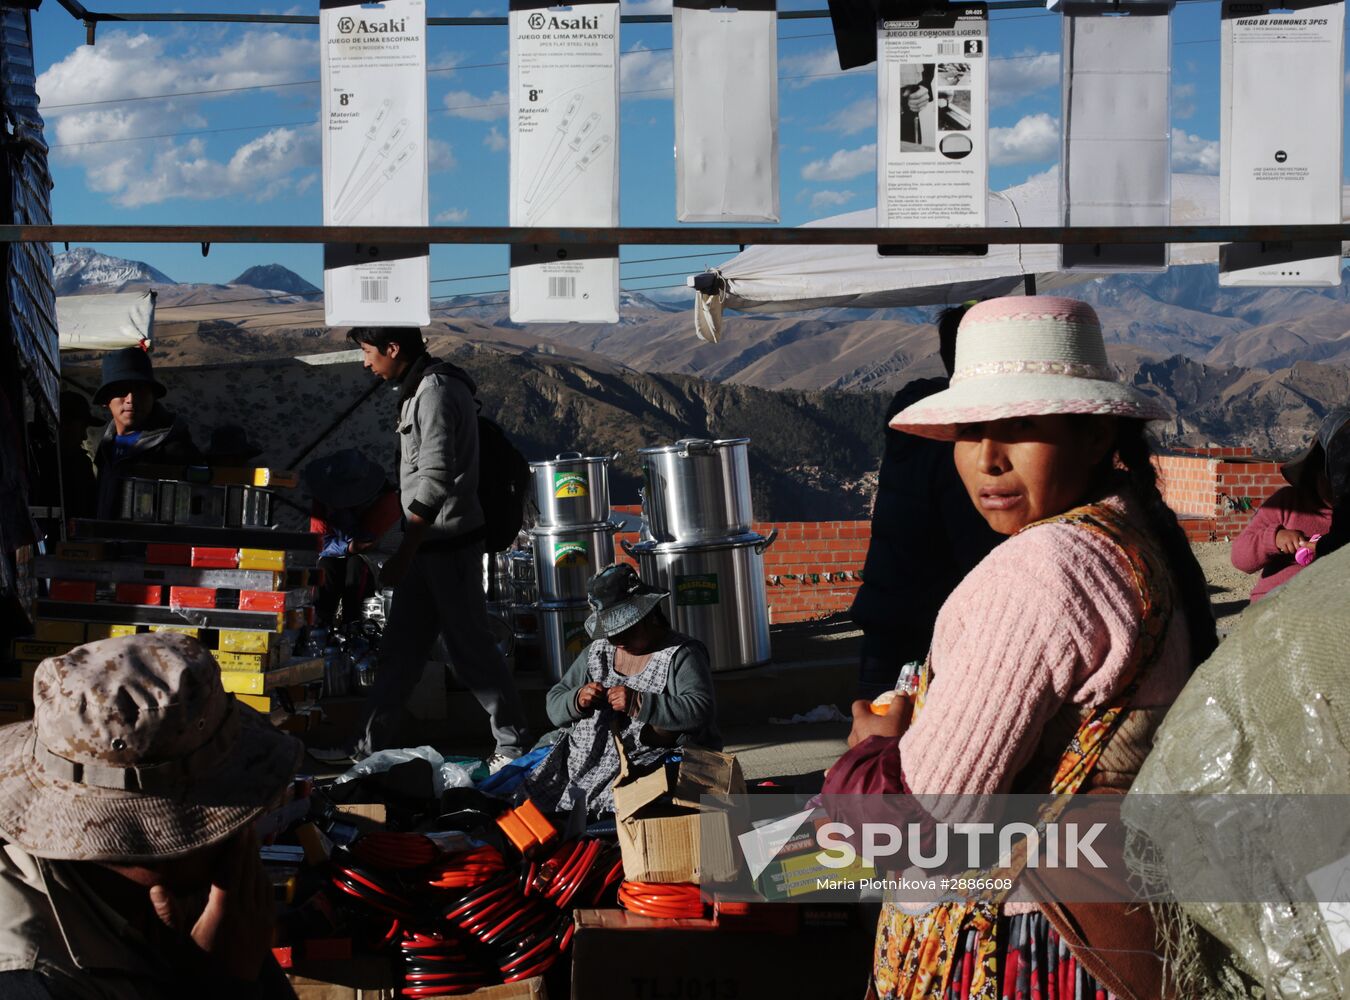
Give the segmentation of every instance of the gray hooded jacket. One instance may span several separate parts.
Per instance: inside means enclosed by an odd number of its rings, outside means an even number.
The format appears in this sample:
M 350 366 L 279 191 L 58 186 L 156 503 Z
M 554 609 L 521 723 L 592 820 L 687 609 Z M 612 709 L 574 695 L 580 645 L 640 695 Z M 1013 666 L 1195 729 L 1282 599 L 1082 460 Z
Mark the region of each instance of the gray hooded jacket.
M 474 383 L 462 369 L 424 354 L 417 359 L 401 381 L 398 428 L 400 489 L 403 509 L 432 522 L 423 545 L 461 542 L 480 533 L 486 521 L 478 500 L 479 438 Z

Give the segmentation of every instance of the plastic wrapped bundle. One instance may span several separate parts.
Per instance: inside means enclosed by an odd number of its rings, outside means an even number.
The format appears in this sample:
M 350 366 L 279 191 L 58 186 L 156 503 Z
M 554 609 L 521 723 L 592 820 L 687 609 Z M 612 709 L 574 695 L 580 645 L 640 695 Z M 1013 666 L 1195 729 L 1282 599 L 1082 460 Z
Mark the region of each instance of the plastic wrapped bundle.
M 1198 670 L 1169 713 L 1123 807 L 1130 832 L 1129 865 L 1148 891 L 1177 901 L 1159 908 L 1172 970 L 1184 996 L 1246 995 L 1233 974 L 1236 969 L 1263 986 L 1268 996 L 1290 1000 L 1346 996 L 1350 977 L 1350 902 L 1328 903 L 1328 899 L 1350 900 L 1350 799 L 1350 687 L 1350 550 L 1320 560 L 1244 614 L 1239 627 Z M 1205 959 L 1209 943 L 1197 925 L 1231 952 L 1217 963 Z

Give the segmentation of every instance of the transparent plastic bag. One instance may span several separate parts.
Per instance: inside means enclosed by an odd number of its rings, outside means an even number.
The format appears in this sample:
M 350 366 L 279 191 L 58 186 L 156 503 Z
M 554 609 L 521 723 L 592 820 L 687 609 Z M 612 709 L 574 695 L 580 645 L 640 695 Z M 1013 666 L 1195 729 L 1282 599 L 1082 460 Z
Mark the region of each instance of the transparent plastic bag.
M 425 760 L 433 766 L 434 795 L 440 796 L 449 788 L 472 787 L 473 783 L 470 772 L 460 765 L 447 760 L 430 745 L 415 748 L 393 749 L 378 751 L 357 764 L 334 780 L 334 784 L 341 784 L 390 770 L 398 765 L 419 759 Z

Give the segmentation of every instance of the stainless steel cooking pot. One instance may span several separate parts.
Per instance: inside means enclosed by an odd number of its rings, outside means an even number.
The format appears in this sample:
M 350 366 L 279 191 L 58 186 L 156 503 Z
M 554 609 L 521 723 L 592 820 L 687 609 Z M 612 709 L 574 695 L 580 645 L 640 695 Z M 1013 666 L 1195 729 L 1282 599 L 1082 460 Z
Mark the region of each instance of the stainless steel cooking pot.
M 571 527 L 537 528 L 532 532 L 537 592 L 541 602 L 577 601 L 586 599 L 588 580 L 606 566 L 614 562 L 614 535 L 619 526 L 612 521 Z
M 652 537 L 659 543 L 687 543 L 711 541 L 746 534 L 751 530 L 753 518 L 748 459 L 749 438 L 714 440 L 686 439 L 669 446 L 646 448 L 639 451 L 644 477 L 644 512 Z
M 702 641 L 710 653 L 712 671 L 732 670 L 767 663 L 771 655 L 763 553 L 777 538 L 776 530 L 766 537 L 751 532 L 712 543 L 678 544 L 647 542 L 624 546 L 625 551 L 637 558 L 643 580 L 671 592 L 663 607 L 675 629 Z
M 554 459 L 530 463 L 532 478 L 532 497 L 539 516 L 538 526 L 546 528 L 590 524 L 606 521 L 611 514 L 607 467 L 618 455 L 603 457 L 584 457 L 577 451 L 557 455 Z
M 545 603 L 538 606 L 539 629 L 542 642 L 544 666 L 550 681 L 558 682 L 577 656 L 591 641 L 584 624 L 590 613 L 589 606 L 584 602 L 561 602 L 557 603 Z

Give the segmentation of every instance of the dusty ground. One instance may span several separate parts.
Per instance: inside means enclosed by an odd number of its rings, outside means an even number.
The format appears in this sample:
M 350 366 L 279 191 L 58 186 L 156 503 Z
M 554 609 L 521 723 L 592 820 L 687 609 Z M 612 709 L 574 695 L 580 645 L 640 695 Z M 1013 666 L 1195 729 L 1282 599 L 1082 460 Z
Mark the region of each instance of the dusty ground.
M 1230 559 L 1231 544 L 1227 542 L 1195 543 L 1192 547 L 1210 584 L 1211 599 L 1221 634 L 1234 627 L 1241 612 L 1246 608 L 1250 594 L 1257 577 L 1240 572 L 1232 566 Z

